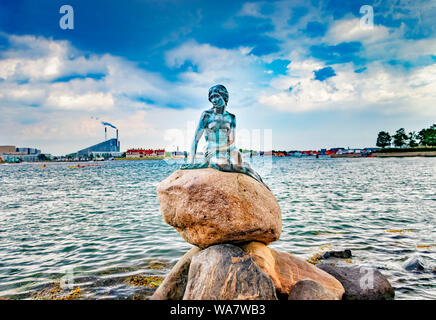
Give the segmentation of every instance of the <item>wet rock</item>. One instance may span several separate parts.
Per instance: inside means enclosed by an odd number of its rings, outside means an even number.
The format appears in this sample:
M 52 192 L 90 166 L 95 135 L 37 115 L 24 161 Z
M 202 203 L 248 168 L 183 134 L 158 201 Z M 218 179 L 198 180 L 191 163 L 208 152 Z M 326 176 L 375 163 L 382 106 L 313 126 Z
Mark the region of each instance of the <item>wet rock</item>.
M 188 278 L 188 274 L 191 261 L 194 255 L 200 252 L 200 249 L 197 247 L 193 247 L 181 258 L 171 270 L 163 282 L 154 293 L 149 300 L 181 300 L 184 294 Z
M 346 250 L 340 251 L 329 251 L 324 253 L 322 257 L 322 259 L 334 258 L 338 258 L 347 259 L 351 258 L 352 256 L 351 250 L 347 249 Z
M 291 288 L 288 300 L 337 300 L 337 297 L 330 291 L 324 288 L 322 285 L 315 281 L 308 279 L 304 279 L 299 281 L 294 285 Z
M 411 271 L 424 271 L 425 269 L 425 265 L 421 258 L 418 256 L 414 256 L 408 260 L 403 264 L 403 268 L 406 270 Z
M 249 255 L 245 253 L 241 248 L 230 244 L 224 244 L 220 245 L 213 245 L 193 256 L 189 271 L 188 281 L 183 300 L 275 300 L 277 299 L 273 282 L 257 265 Z
M 281 231 L 281 212 L 278 202 L 270 190 L 256 180 L 247 175 L 238 173 L 223 172 L 210 168 L 205 169 L 183 170 L 176 171 L 158 185 L 157 191 L 163 217 L 166 223 L 174 227 L 187 242 L 203 248 L 215 244 L 256 240 L 267 244 L 279 239 Z
M 258 242 L 252 242 L 241 246 L 272 280 L 278 292 L 280 297 L 284 296 L 287 298 L 291 292 L 291 288 L 298 282 L 305 279 L 313 280 L 330 292 L 332 297 L 337 300 L 341 299 L 344 292 L 344 289 L 339 281 L 332 276 L 322 270 L 307 262 L 288 253 L 279 252 L 269 248 L 263 244 Z
M 355 266 L 339 266 L 331 264 L 321 264 L 317 267 L 330 274 L 340 281 L 345 290 L 343 297 L 344 300 L 379 300 L 394 299 L 395 292 L 391 285 L 385 276 L 375 268 L 371 268 Z

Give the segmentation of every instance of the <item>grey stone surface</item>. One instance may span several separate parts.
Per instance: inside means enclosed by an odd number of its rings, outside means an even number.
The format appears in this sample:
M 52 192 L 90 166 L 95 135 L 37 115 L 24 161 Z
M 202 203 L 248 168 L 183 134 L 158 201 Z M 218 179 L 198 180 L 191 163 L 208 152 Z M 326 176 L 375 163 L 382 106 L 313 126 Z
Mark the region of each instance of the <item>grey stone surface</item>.
M 404 263 L 403 266 L 404 269 L 410 271 L 424 271 L 425 269 L 425 264 L 423 260 L 418 256 L 413 256 Z
M 352 255 L 351 250 L 347 249 L 340 251 L 329 251 L 323 254 L 322 259 L 335 258 L 347 259 L 352 257 Z
M 339 266 L 331 264 L 319 264 L 317 267 L 332 275 L 341 282 L 345 290 L 345 294 L 343 296 L 343 300 L 380 300 L 393 299 L 395 295 L 395 292 L 388 280 L 381 272 L 374 268 L 370 268 L 357 266 Z
M 183 300 L 277 300 L 275 288 L 272 281 L 249 256 L 239 247 L 230 244 L 212 245 L 197 254 L 193 257 L 189 271 L 188 281 Z
M 188 278 L 188 274 L 191 261 L 192 257 L 201 251 L 198 247 L 193 247 L 182 257 L 172 269 L 165 279 L 151 297 L 150 300 L 181 300 L 184 294 Z
M 336 300 L 336 296 L 330 291 L 323 287 L 322 285 L 315 281 L 310 279 L 304 279 L 299 281 L 292 287 L 289 295 L 288 300 Z

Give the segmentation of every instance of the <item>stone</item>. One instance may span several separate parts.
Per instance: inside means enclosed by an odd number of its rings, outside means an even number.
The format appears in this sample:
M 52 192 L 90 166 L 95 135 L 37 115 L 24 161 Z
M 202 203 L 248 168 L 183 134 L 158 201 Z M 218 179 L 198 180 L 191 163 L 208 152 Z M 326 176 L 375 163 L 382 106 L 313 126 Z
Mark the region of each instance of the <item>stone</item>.
M 249 176 L 241 173 L 224 172 L 211 168 L 205 169 L 177 170 L 158 185 L 157 191 L 163 217 L 166 223 L 174 227 L 186 241 L 202 248 L 219 243 L 235 243 L 255 240 L 267 244 L 279 239 L 282 225 L 281 220 L 281 212 L 278 202 L 270 190 L 256 180 Z
M 308 279 L 315 281 L 332 294 L 328 297 L 334 297 L 335 300 L 340 300 L 344 292 L 344 288 L 339 281 L 329 274 L 309 263 L 288 253 L 277 251 L 269 248 L 263 244 L 258 242 L 252 242 L 241 246 L 247 252 L 260 267 L 272 280 L 278 292 L 280 297 L 288 297 L 293 286 L 301 280 Z
M 211 246 L 197 254 L 193 258 L 190 266 L 187 284 L 183 300 L 277 300 L 274 285 L 272 281 L 257 265 L 249 255 L 245 253 L 241 248 L 230 244 L 220 244 Z
M 425 269 L 425 265 L 424 263 L 419 256 L 414 256 L 408 260 L 403 264 L 403 268 L 408 271 L 424 271 Z
M 162 283 L 150 298 L 150 300 L 181 300 L 184 294 L 187 282 L 189 269 L 192 257 L 201 251 L 198 247 L 193 247 L 181 258 L 171 270 Z
M 348 259 L 352 257 L 352 255 L 351 250 L 347 249 L 346 249 L 342 251 L 330 251 L 326 252 L 322 255 L 322 259 L 335 258 Z
M 294 285 L 291 288 L 288 300 L 337 300 L 337 297 L 330 291 L 326 289 L 321 285 L 317 282 L 309 279 L 304 279 L 299 281 Z
M 381 272 L 374 268 L 370 268 L 357 266 L 341 266 L 330 264 L 318 264 L 318 268 L 322 269 L 333 276 L 342 283 L 345 290 L 343 298 L 345 300 L 382 300 L 393 299 L 395 295 L 395 292 L 388 280 Z

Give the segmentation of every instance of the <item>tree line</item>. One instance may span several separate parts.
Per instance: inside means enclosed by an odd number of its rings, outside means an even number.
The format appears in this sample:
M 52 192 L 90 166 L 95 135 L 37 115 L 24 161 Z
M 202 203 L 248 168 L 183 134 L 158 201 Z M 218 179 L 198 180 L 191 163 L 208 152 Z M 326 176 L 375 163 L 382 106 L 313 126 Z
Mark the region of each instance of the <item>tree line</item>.
M 391 136 L 389 132 L 383 131 L 379 131 L 376 144 L 379 147 L 384 148 L 388 147 L 392 145 L 399 148 L 406 147 L 431 146 L 436 146 L 436 124 L 433 125 L 416 133 L 416 131 L 412 131 L 407 134 L 404 128 L 399 129 Z

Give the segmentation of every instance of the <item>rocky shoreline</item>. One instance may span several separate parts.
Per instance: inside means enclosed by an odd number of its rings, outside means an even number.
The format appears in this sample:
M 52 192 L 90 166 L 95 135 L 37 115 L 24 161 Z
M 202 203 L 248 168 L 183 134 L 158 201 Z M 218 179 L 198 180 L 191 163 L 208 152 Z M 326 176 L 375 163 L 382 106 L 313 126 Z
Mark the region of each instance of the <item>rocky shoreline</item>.
M 195 246 L 179 260 L 153 295 L 151 300 L 342 300 L 374 300 L 393 299 L 395 294 L 394 290 L 387 279 L 377 269 L 354 266 L 343 266 L 325 263 L 313 265 L 291 254 L 270 249 L 267 245 L 281 237 L 281 211 L 277 201 L 271 191 L 254 179 L 243 174 L 223 172 L 209 168 L 194 170 L 178 170 L 160 183 L 157 189 L 163 218 L 165 222 L 174 227 L 186 241 Z M 351 256 L 351 252 L 332 252 L 323 259 L 343 254 Z

